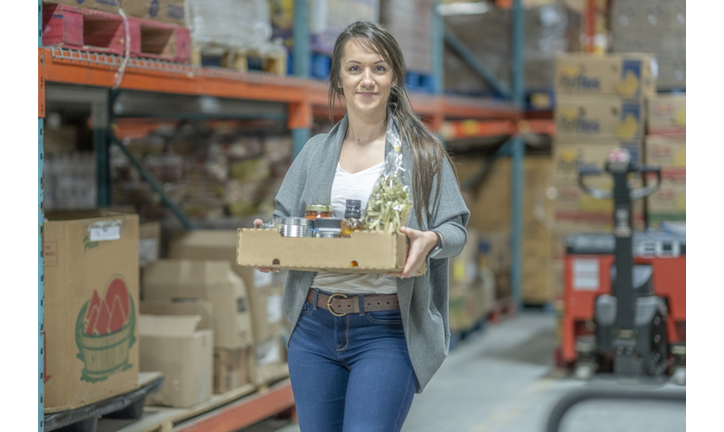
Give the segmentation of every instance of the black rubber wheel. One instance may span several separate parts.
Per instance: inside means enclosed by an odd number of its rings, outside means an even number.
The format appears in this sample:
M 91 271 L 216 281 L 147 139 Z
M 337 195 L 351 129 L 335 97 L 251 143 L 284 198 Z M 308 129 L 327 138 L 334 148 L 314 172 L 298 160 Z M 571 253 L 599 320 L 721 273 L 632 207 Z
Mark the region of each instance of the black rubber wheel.
M 138 419 L 142 417 L 146 399 L 145 395 L 135 402 L 128 406 L 118 411 L 105 415 L 104 418 L 119 419 Z

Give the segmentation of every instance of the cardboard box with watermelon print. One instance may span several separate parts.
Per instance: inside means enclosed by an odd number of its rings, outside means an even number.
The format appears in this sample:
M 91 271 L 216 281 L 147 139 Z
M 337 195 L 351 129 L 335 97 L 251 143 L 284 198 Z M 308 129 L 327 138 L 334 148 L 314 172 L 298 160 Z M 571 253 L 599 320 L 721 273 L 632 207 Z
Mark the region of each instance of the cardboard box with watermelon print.
M 139 367 L 138 330 L 137 322 L 139 297 L 138 243 L 139 237 L 139 220 L 137 215 L 108 212 L 65 212 L 46 215 L 43 233 L 45 284 L 45 322 L 44 326 L 45 346 L 45 396 L 44 405 L 46 413 L 74 409 L 124 393 L 137 387 Z

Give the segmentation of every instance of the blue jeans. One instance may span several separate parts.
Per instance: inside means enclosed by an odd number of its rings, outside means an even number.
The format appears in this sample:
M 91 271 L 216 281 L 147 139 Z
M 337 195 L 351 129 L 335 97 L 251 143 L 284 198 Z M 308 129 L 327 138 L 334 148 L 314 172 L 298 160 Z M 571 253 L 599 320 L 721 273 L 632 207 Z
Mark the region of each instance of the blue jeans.
M 414 373 L 409 357 L 399 310 L 366 312 L 362 314 L 349 314 L 341 317 L 335 316 L 327 310 L 306 301 L 289 343 L 288 360 L 291 381 L 301 432 L 339 432 L 400 431 L 411 406 L 416 387 Z

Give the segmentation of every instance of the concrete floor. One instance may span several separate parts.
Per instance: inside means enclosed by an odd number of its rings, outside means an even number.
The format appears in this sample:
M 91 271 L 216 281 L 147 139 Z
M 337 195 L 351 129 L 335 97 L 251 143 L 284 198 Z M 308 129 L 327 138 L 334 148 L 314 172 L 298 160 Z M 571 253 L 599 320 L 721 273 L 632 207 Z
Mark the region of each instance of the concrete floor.
M 416 396 L 402 432 L 521 432 L 544 431 L 551 409 L 563 396 L 576 389 L 601 384 L 596 382 L 585 383 L 574 379 L 554 367 L 553 352 L 555 345 L 555 316 L 551 313 L 524 311 L 497 324 L 488 326 L 460 343 L 451 353 L 423 393 Z M 576 405 L 565 416 L 559 430 L 563 432 L 584 431 L 588 432 L 635 431 L 654 430 L 658 432 L 682 432 L 686 430 L 686 408 L 684 403 L 643 401 L 588 401 Z M 243 430 L 243 432 L 299 432 L 299 427 L 286 421 L 271 419 Z M 683 387 L 667 384 L 655 391 L 686 391 Z

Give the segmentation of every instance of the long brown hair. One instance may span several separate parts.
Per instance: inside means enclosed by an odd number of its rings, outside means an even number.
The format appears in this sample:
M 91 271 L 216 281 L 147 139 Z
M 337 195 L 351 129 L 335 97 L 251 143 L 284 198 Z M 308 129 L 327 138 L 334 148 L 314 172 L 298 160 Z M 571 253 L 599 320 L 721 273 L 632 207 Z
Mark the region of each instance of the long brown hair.
M 343 92 L 341 85 L 341 62 L 347 42 L 354 38 L 367 47 L 379 53 L 391 68 L 396 85 L 392 87 L 386 106 L 392 113 L 399 126 L 402 137 L 407 139 L 412 153 L 413 163 L 413 182 L 412 186 L 418 224 L 423 227 L 423 213 L 429 220 L 433 209 L 429 206 L 433 182 L 437 176 L 437 183 L 433 203 L 436 203 L 439 195 L 443 163 L 446 158 L 455 173 L 455 165 L 439 139 L 427 129 L 413 111 L 406 88 L 407 71 L 402 51 L 393 36 L 378 24 L 366 21 L 358 21 L 350 24 L 337 39 L 333 50 L 329 80 L 329 117 L 334 123 L 334 107 L 337 99 L 342 100 Z

